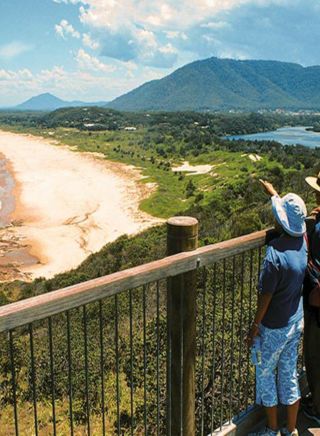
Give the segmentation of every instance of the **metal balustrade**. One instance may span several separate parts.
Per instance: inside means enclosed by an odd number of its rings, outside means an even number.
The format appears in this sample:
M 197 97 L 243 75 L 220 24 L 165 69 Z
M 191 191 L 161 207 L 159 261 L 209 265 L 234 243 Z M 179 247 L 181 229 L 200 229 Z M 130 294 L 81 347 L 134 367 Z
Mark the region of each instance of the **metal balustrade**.
M 245 337 L 253 316 L 257 297 L 256 288 L 267 232 L 261 231 L 235 239 L 204 247 L 171 255 L 163 259 L 63 289 L 23 300 L 0 308 L 0 408 L 0 434 L 70 435 L 173 435 L 207 435 L 234 417 L 246 412 L 254 403 L 254 370 L 250 363 Z M 192 282 L 196 288 L 192 304 Z

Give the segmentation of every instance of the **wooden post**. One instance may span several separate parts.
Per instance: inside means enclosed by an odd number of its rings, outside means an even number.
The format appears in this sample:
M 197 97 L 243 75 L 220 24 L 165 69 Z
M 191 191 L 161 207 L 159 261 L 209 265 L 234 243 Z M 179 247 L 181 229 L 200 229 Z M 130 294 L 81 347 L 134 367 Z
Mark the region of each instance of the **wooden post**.
M 167 424 L 167 436 L 195 436 L 195 368 L 196 346 L 196 271 L 194 270 L 168 279 L 167 292 L 168 327 L 167 370 Z M 173 217 L 167 221 L 167 254 L 171 255 L 186 251 L 191 251 L 196 249 L 198 245 L 198 222 L 195 218 L 187 217 Z

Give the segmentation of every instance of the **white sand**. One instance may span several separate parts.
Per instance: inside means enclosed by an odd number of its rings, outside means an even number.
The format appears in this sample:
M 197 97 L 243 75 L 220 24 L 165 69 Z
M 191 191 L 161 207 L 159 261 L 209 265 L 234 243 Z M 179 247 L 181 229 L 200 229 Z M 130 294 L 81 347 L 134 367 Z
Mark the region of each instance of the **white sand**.
M 263 158 L 257 154 L 249 154 L 249 156 L 248 156 L 251 161 L 256 162 L 260 161 Z
M 172 167 L 172 171 L 175 172 L 184 172 L 191 173 L 186 175 L 196 175 L 205 174 L 209 173 L 212 170 L 213 166 L 211 165 L 198 165 L 194 166 L 190 165 L 188 161 L 184 161 L 182 165 L 177 167 Z
M 106 243 L 114 240 L 122 234 L 133 234 L 161 221 L 139 211 L 139 202 L 151 193 L 154 187 L 140 183 L 141 173 L 132 167 L 100 159 L 87 153 L 74 152 L 65 146 L 57 146 L 42 138 L 14 134 L 0 131 L 0 152 L 9 160 L 17 186 L 15 194 L 16 200 L 16 208 L 12 218 L 13 226 L 0 232 L 0 238 L 6 232 L 22 245 L 30 246 L 29 252 L 39 260 L 39 265 L 25 266 L 21 269 L 32 278 L 43 276 L 48 278 L 58 273 L 77 267 L 88 255 L 101 249 Z

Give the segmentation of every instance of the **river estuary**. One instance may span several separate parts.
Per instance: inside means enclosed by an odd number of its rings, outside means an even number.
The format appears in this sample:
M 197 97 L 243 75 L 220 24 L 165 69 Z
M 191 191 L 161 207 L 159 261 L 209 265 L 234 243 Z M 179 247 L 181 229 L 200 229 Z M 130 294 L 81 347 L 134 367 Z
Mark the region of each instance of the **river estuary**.
M 307 130 L 308 127 L 300 126 L 294 127 L 286 127 L 280 128 L 275 131 L 244 135 L 227 136 L 226 139 L 235 140 L 267 141 L 276 141 L 284 145 L 294 145 L 298 144 L 313 148 L 320 146 L 320 133 Z

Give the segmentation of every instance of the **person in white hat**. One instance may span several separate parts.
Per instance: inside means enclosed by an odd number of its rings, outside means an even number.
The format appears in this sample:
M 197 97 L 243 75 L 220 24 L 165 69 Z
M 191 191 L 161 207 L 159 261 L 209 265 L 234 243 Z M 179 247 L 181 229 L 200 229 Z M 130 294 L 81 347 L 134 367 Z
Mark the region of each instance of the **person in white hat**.
M 309 260 L 307 274 L 304 289 L 304 309 L 305 321 L 304 344 L 304 353 L 307 379 L 311 395 L 302 401 L 303 411 L 308 418 L 314 420 L 320 427 L 320 310 L 319 306 L 320 292 L 319 288 L 320 278 L 320 172 L 317 177 L 306 177 L 307 184 L 313 189 L 318 207 L 311 212 L 311 217 L 314 218 L 314 226 L 310 226 L 308 233 L 309 247 Z M 313 294 L 315 298 L 311 298 Z
M 281 198 L 271 184 L 261 180 L 263 187 L 271 198 L 272 208 L 280 236 L 274 239 L 269 243 L 260 275 L 258 288 L 259 292 L 258 306 L 253 323 L 248 335 L 248 344 L 256 347 L 252 350 L 259 349 L 259 358 L 255 359 L 256 369 L 256 402 L 264 406 L 267 417 L 267 429 L 251 435 L 269 436 L 288 435 L 294 436 L 298 435 L 296 424 L 300 401 L 300 394 L 297 371 L 298 347 L 303 329 L 303 319 L 302 288 L 307 266 L 307 244 L 304 236 L 306 229 L 305 219 L 307 214 L 306 207 L 303 201 L 298 195 L 291 193 Z M 287 405 L 287 427 L 280 430 L 278 425 L 277 408 L 279 404 Z

